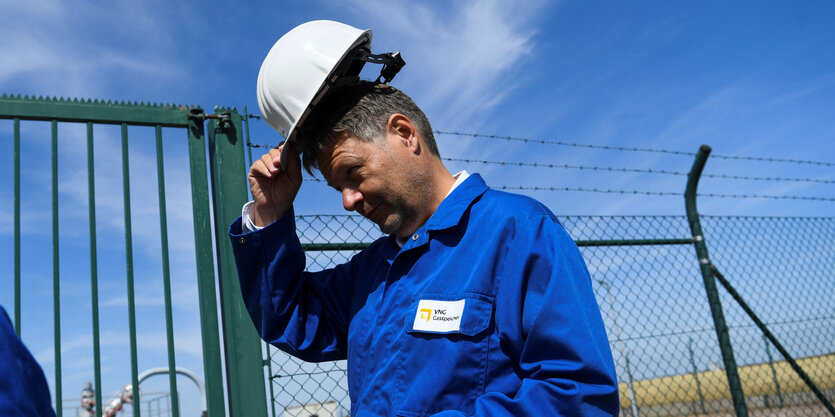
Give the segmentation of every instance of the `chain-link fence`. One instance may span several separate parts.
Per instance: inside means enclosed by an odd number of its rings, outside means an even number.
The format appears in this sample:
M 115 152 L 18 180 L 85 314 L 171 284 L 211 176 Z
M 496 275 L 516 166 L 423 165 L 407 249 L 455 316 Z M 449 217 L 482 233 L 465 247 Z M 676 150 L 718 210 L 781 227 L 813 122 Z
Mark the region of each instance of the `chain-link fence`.
M 567 216 L 560 219 L 581 248 L 591 274 L 594 289 L 608 333 L 618 375 L 623 416 L 734 415 L 734 411 L 715 330 L 685 216 Z M 835 218 L 706 217 L 702 217 L 707 242 L 714 263 L 832 402 L 835 397 L 835 238 Z M 803 416 L 829 414 L 734 300 L 719 290 L 750 415 Z M 304 363 L 271 347 L 271 384 L 275 416 L 348 415 L 349 405 L 344 361 L 319 364 Z M 337 250 L 357 247 L 356 243 L 372 241 L 381 235 L 373 224 L 357 216 L 299 216 L 296 229 L 307 248 L 307 269 L 317 270 L 345 262 L 356 250 Z
M 733 217 L 703 216 L 702 221 L 712 261 L 770 330 L 832 403 L 835 399 L 835 267 L 835 218 L 763 217 Z M 766 343 L 761 332 L 738 304 L 726 292 L 719 290 L 722 300 L 749 409 L 784 409 L 786 415 L 830 415 L 810 390 L 771 344 Z

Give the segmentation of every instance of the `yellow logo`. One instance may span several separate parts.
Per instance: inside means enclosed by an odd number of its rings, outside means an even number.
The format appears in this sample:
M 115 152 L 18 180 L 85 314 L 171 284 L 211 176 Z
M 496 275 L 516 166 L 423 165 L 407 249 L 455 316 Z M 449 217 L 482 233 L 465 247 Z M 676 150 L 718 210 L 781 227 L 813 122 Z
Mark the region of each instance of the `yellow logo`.
M 431 317 L 431 309 L 420 309 L 420 318 L 429 321 Z

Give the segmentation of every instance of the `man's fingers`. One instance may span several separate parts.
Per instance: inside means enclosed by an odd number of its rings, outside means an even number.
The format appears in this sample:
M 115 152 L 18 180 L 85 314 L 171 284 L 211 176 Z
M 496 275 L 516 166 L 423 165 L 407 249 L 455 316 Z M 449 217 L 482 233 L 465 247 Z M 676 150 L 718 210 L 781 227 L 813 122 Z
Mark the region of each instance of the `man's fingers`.
M 250 174 L 253 176 L 259 176 L 267 178 L 271 178 L 276 175 L 280 172 L 280 168 L 274 164 L 271 157 L 269 153 L 263 155 L 260 159 L 255 161 L 252 165 L 250 169 Z
M 271 178 L 275 175 L 281 172 L 280 158 L 285 142 L 283 142 L 278 146 L 270 150 L 269 152 L 262 155 L 259 160 L 255 161 L 250 168 L 250 173 L 255 176 L 262 176 L 267 178 Z M 289 150 L 294 151 L 294 148 Z
M 259 161 L 264 167 L 267 173 L 265 176 L 270 177 L 279 173 L 280 169 L 279 165 L 274 162 L 274 157 L 273 155 L 275 150 L 271 150 L 270 152 L 262 155 Z
M 265 177 L 270 178 L 272 175 L 267 167 L 264 163 L 263 160 L 259 159 L 252 164 L 250 168 L 250 176 L 256 177 L 260 176 L 261 177 Z

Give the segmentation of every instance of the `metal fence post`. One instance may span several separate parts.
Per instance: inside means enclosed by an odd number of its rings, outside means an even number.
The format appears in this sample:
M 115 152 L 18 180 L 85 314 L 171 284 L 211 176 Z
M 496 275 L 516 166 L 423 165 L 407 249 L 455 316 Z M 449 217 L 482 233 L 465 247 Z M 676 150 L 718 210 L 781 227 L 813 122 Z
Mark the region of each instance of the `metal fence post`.
M 241 117 L 235 110 L 215 109 L 215 116 L 208 123 L 209 134 L 210 162 L 212 178 L 212 200 L 214 208 L 218 266 L 224 334 L 224 341 L 230 409 L 230 415 L 237 416 L 267 417 L 266 397 L 260 340 L 245 308 L 239 287 L 237 272 L 231 246 L 226 234 L 229 224 L 240 215 L 240 211 L 247 198 Z
M 711 264 L 696 207 L 696 192 L 701 174 L 711 150 L 710 146 L 702 145 L 696 155 L 693 165 L 689 174 L 685 194 L 685 201 L 686 211 L 705 287 L 724 364 L 734 408 L 738 417 L 747 417 L 748 413 L 727 326 L 725 320 Z

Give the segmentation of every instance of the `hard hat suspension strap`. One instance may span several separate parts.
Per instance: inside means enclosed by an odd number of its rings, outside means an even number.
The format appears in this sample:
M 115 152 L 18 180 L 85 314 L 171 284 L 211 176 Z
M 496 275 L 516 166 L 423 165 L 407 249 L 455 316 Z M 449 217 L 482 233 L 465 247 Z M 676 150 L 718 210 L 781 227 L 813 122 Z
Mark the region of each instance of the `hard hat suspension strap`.
M 356 49 L 349 55 L 348 59 L 353 60 L 357 60 L 384 65 L 379 76 L 376 81 L 377 82 L 389 83 L 406 63 L 399 52 L 393 52 L 381 54 L 372 54 L 366 50 L 362 49 Z

